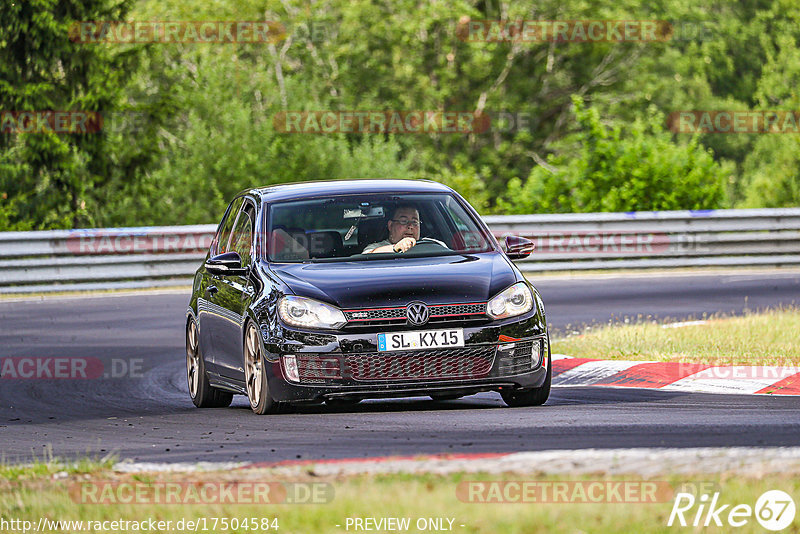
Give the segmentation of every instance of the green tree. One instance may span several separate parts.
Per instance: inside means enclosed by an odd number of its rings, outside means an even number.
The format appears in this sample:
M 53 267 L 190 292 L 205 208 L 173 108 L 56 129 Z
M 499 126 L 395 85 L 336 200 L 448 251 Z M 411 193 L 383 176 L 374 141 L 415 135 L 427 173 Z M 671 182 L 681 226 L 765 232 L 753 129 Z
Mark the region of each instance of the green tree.
M 79 21 L 124 19 L 131 5 L 131 1 L 97 0 L 28 0 L 0 2 L 0 109 L 8 111 L 75 111 L 96 113 L 107 119 L 112 113 L 124 110 L 123 91 L 138 68 L 142 50 L 137 47 L 79 43 L 70 39 L 72 25 Z M 105 201 L 106 185 L 117 176 L 132 177 L 151 161 L 153 153 L 146 139 L 118 139 L 101 128 L 100 132 L 77 134 L 48 131 L 23 133 L 13 131 L 0 134 L 0 189 L 6 197 L 4 228 L 44 228 L 77 227 L 95 224 L 96 205 Z
M 510 213 L 624 211 L 637 210 L 709 209 L 721 207 L 724 197 L 725 169 L 715 162 L 710 152 L 695 139 L 684 145 L 674 144 L 669 133 L 663 131 L 664 116 L 655 111 L 626 127 L 619 123 L 604 125 L 596 108 L 586 108 L 581 97 L 573 97 L 575 120 L 580 130 L 557 143 L 558 153 L 533 170 L 525 183 L 515 179 L 510 183 L 508 199 L 501 201 L 501 208 Z
M 249 186 L 313 179 L 385 177 L 431 178 L 453 185 L 484 212 L 656 209 L 797 204 L 798 154 L 793 136 L 743 134 L 690 136 L 665 132 L 658 121 L 671 112 L 690 109 L 712 110 L 797 109 L 800 8 L 795 0 L 758 0 L 736 3 L 672 0 L 644 3 L 638 0 L 447 1 L 391 0 L 217 0 L 206 2 L 175 0 L 27 0 L 0 4 L 0 110 L 80 109 L 143 115 L 136 128 L 110 129 L 99 135 L 3 135 L 0 147 L 0 228 L 40 228 L 82 225 L 163 224 L 215 221 L 233 193 Z M 494 126 L 486 133 L 414 135 L 351 134 L 309 135 L 277 133 L 272 123 L 276 113 L 288 110 L 414 110 L 471 111 L 492 116 Z M 275 20 L 287 29 L 278 42 L 225 44 L 82 45 L 66 38 L 71 20 Z M 481 42 L 462 39 L 466 21 L 499 20 L 673 20 L 676 33 L 664 42 Z M 496 120 L 502 111 L 527 120 L 527 127 L 504 128 Z M 579 113 L 597 113 L 597 120 L 576 120 L 573 95 L 590 105 Z
M 749 136 L 755 138 L 752 149 L 747 155 L 742 165 L 742 198 L 737 204 L 742 207 L 785 207 L 800 206 L 800 139 L 796 133 L 769 133 Z M 753 97 L 756 101 L 756 109 L 767 111 L 781 110 L 796 113 L 800 105 L 800 36 L 796 25 L 784 20 L 774 22 L 774 29 L 770 39 L 765 39 L 766 59 Z M 795 20 L 800 20 L 800 8 L 796 4 L 784 5 L 789 15 L 793 15 Z

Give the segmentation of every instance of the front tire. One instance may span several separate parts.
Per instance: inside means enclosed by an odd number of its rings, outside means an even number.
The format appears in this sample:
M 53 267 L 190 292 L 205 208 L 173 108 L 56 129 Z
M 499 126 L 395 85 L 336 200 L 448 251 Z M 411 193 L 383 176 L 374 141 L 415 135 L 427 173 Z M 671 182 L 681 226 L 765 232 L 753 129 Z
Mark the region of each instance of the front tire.
M 536 406 L 544 404 L 549 397 L 551 382 L 552 371 L 550 366 L 547 371 L 545 382 L 542 386 L 538 388 L 514 390 L 500 393 L 505 403 L 510 407 L 521 407 Z
M 259 415 L 282 412 L 283 404 L 275 401 L 270 395 L 265 364 L 258 331 L 253 323 L 249 323 L 246 332 L 244 346 L 244 358 L 245 378 L 247 394 L 252 410 Z
M 205 364 L 200 345 L 196 322 L 192 318 L 187 325 L 186 338 L 186 347 L 187 379 L 190 396 L 195 406 L 199 408 L 209 408 L 226 407 L 230 405 L 234 394 L 212 387 L 210 384 L 205 369 Z
M 550 347 L 548 338 L 548 349 L 547 362 L 548 366 L 545 380 L 542 386 L 536 388 L 505 391 L 500 393 L 505 403 L 510 407 L 525 407 L 542 405 L 548 400 L 551 388 L 552 376 L 552 361 L 550 357 Z

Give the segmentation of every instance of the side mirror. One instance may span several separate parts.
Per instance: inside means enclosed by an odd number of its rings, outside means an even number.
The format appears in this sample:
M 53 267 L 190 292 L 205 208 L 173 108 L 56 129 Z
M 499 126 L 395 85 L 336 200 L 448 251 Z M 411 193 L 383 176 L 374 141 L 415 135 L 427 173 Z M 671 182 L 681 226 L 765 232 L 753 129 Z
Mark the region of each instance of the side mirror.
M 210 274 L 219 275 L 247 275 L 248 269 L 242 267 L 241 256 L 236 252 L 228 252 L 213 257 L 207 260 L 205 264 L 205 268 Z
M 517 260 L 526 258 L 533 252 L 535 245 L 533 242 L 527 239 L 516 236 L 507 236 L 505 239 L 505 251 L 508 258 L 512 260 Z

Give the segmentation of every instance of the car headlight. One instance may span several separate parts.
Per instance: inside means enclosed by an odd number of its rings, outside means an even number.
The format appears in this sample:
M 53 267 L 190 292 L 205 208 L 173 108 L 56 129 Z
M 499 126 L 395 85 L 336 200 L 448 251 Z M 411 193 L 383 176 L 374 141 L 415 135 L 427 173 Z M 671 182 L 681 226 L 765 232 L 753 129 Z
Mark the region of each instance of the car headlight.
M 335 329 L 344 325 L 347 321 L 342 311 L 335 307 L 309 298 L 294 296 L 283 296 L 279 305 L 279 313 L 282 320 L 289 325 L 302 327 Z
M 533 306 L 533 297 L 530 289 L 526 283 L 522 282 L 518 282 L 504 290 L 490 300 L 487 306 L 487 312 L 493 319 L 498 319 L 516 316 L 523 314 L 531 310 Z

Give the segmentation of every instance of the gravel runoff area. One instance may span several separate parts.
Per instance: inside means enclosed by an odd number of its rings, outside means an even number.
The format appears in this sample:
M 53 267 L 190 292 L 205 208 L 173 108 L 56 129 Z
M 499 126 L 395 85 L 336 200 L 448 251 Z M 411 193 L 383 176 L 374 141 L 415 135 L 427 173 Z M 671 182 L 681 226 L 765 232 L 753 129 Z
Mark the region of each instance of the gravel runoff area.
M 800 474 L 800 447 L 752 448 L 746 447 L 716 448 L 663 448 L 557 450 L 493 454 L 453 455 L 372 458 L 366 459 L 268 463 L 207 463 L 191 464 L 122 462 L 114 466 L 115 471 L 128 473 L 145 472 L 183 472 L 236 471 L 241 475 L 244 470 L 279 476 L 345 476 L 406 473 L 415 474 L 429 473 L 442 475 L 459 472 L 476 473 L 599 475 L 634 475 L 645 476 L 725 473 L 757 477 L 773 474 Z

